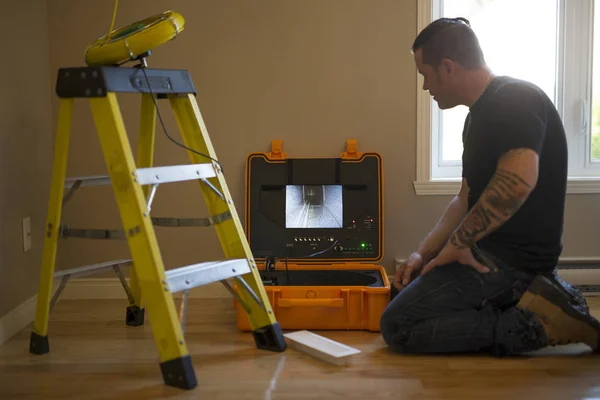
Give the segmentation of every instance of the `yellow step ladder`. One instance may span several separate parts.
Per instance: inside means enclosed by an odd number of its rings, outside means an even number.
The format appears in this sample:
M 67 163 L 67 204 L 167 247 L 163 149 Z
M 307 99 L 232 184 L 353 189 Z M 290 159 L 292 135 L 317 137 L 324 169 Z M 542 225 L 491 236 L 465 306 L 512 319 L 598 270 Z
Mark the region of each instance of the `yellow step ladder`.
M 286 344 L 280 327 L 274 315 L 222 171 L 195 98 L 196 92 L 190 75 L 187 70 L 153 69 L 147 67 L 146 58 L 149 52 L 135 59 L 140 63 L 132 67 L 102 65 L 87 67 L 63 68 L 58 71 L 56 92 L 60 100 L 51 187 L 35 320 L 30 342 L 30 353 L 44 354 L 49 352 L 48 325 L 50 312 L 70 278 L 111 269 L 117 273 L 129 300 L 125 323 L 135 326 L 143 324 L 146 307 L 160 358 L 160 367 L 165 384 L 186 389 L 195 388 L 197 382 L 191 358 L 186 345 L 183 326 L 188 292 L 192 288 L 220 281 L 245 309 L 252 327 L 256 348 L 280 352 L 285 350 Z M 215 228 L 224 253 L 224 260 L 203 262 L 188 266 L 165 270 L 153 226 L 210 226 Z M 72 115 L 74 100 L 83 98 L 89 101 L 109 175 L 67 179 L 66 174 Z M 74 229 L 60 223 L 62 208 L 78 188 L 93 185 L 112 185 L 120 213 L 123 230 Z M 119 260 L 54 272 L 58 241 L 61 237 L 75 237 L 95 239 L 127 239 L 132 260 Z M 151 216 L 151 204 L 159 185 L 198 179 L 211 217 L 200 219 L 158 218 Z M 173 111 L 192 164 L 173 166 L 153 166 L 155 130 L 158 106 L 157 99 L 168 100 Z M 142 96 L 140 134 L 137 163 L 134 159 L 117 99 L 117 93 L 137 93 Z M 177 314 L 173 295 L 178 292 L 184 292 L 181 315 Z M 130 288 L 121 272 L 121 267 L 131 266 Z M 59 287 L 52 297 L 54 281 L 61 278 Z M 228 279 L 235 280 L 237 291 L 233 288 Z

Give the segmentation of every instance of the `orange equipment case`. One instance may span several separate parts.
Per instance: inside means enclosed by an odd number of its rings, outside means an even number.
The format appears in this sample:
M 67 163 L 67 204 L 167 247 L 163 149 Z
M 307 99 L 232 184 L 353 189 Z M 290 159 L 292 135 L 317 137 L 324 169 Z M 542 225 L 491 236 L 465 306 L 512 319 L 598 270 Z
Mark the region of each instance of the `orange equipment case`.
M 355 140 L 348 140 L 347 151 L 335 158 L 289 158 L 282 150 L 281 141 L 273 141 L 271 153 L 253 153 L 248 155 L 246 168 L 245 232 L 276 318 L 282 329 L 365 330 L 380 331 L 380 316 L 390 300 L 390 283 L 384 268 L 376 263 L 383 258 L 383 168 L 381 156 L 376 153 L 357 153 Z M 243 331 L 252 330 L 242 306 L 234 299 L 238 328 Z

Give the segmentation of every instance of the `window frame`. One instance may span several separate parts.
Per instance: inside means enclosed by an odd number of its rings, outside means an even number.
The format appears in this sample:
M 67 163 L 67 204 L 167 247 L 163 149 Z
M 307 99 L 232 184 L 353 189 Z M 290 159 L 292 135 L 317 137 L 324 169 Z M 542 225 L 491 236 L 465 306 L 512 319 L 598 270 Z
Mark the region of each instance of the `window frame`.
M 559 34 L 557 57 L 557 108 L 562 117 L 566 129 L 569 148 L 569 174 L 567 188 L 567 194 L 600 193 L 600 162 L 591 162 L 588 156 L 591 143 L 592 104 L 592 65 L 594 0 L 557 0 L 559 4 Z M 441 151 L 439 130 L 434 128 L 440 124 L 438 116 L 439 111 L 428 92 L 423 91 L 423 78 L 415 69 L 417 90 L 417 140 L 416 179 L 413 183 L 416 195 L 454 195 L 458 193 L 462 179 L 460 163 L 434 167 L 432 160 L 438 159 Z M 417 0 L 417 34 L 440 15 L 442 0 Z

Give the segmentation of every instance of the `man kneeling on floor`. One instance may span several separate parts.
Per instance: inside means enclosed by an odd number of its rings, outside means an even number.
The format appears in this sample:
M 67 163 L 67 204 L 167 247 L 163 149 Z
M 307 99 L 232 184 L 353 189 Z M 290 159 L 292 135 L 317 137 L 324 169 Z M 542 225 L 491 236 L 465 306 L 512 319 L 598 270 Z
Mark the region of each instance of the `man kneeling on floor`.
M 505 76 L 495 76 L 486 64 L 477 38 L 465 18 L 435 20 L 417 36 L 412 49 L 417 69 L 424 79 L 423 90 L 427 90 L 442 110 L 463 104 L 470 109 L 463 130 L 462 185 L 458 194 L 450 203 L 438 223 L 396 273 L 394 285 L 399 291 L 381 317 L 382 336 L 390 347 L 399 353 L 457 353 L 487 351 L 499 357 L 527 352 L 551 345 L 583 342 L 596 351 L 600 336 L 600 323 L 591 316 L 584 297 L 555 273 L 561 249 L 567 177 L 567 144 L 563 124 L 553 103 L 539 87 L 531 83 Z

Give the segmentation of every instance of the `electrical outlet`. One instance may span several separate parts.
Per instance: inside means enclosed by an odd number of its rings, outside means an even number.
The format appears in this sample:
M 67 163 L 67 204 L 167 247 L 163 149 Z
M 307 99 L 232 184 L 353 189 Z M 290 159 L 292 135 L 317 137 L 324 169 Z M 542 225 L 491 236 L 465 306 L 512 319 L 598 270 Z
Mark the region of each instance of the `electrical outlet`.
M 30 217 L 25 217 L 22 221 L 23 244 L 23 251 L 26 252 L 30 250 L 31 248 L 31 228 Z

